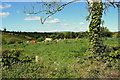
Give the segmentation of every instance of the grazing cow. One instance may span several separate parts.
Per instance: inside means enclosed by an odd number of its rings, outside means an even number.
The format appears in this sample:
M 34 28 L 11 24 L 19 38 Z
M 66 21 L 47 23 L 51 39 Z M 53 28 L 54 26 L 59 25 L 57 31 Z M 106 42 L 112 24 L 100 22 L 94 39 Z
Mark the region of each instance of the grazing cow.
M 78 40 L 78 37 L 75 39 Z
M 43 41 L 47 42 L 48 41 L 52 41 L 52 38 L 47 38 Z
M 27 43 L 36 43 L 36 41 L 27 41 Z
M 30 43 L 36 43 L 36 41 L 30 41 Z
M 60 40 L 56 39 L 54 40 L 57 42 Z
M 17 44 L 23 43 L 23 41 L 18 41 L 15 43 L 19 43 Z
M 62 40 L 60 37 L 59 40 Z
M 27 43 L 30 43 L 30 41 L 27 41 Z
M 66 38 L 63 39 L 66 40 Z

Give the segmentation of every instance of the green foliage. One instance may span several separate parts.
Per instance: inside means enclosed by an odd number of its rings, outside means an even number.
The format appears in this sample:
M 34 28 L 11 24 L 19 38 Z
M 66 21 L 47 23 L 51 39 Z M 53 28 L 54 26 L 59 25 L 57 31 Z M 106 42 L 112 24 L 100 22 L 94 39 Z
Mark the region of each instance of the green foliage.
M 52 38 L 54 41 L 57 37 L 58 39 L 58 36 L 54 34 L 53 34 L 49 36 L 51 37 L 49 38 Z
M 104 37 L 112 37 L 112 32 L 111 32 L 105 27 L 101 27 L 101 36 Z
M 2 67 L 7 68 L 8 68 L 12 65 L 19 62 L 29 62 L 33 60 L 30 58 L 30 56 L 26 55 L 23 55 L 21 52 L 25 51 L 22 49 L 10 49 L 12 50 L 3 49 L 2 52 Z
M 103 3 L 101 2 L 94 2 L 93 5 L 92 13 L 91 14 L 91 19 L 92 17 L 89 27 L 89 46 L 88 53 L 88 57 L 96 60 L 97 59 L 101 59 L 101 57 L 98 57 L 102 55 L 102 54 L 105 50 L 105 46 L 101 37 L 100 30 L 101 21 L 103 9 Z
M 115 33 L 111 36 L 114 38 L 119 38 L 120 36 L 120 34 L 119 33 Z
M 109 62 L 116 60 L 116 59 L 120 59 L 120 46 L 116 44 L 117 45 L 112 45 L 112 46 L 108 48 L 110 49 L 105 52 L 107 53 L 104 53 L 103 57 L 104 55 L 104 60 L 107 61 L 111 61 Z
M 110 77 L 112 76 L 110 74 L 114 72 L 114 73 L 118 74 L 120 72 L 116 72 L 118 71 L 118 63 L 119 61 L 117 57 L 113 57 L 108 55 L 112 53 L 110 52 L 118 52 L 119 47 L 117 46 L 118 44 L 118 38 L 109 38 L 105 41 L 108 45 L 106 52 L 105 57 L 109 56 L 108 59 L 104 59 L 104 61 L 100 60 L 98 61 L 93 60 L 89 60 L 87 56 L 83 56 L 87 53 L 84 52 L 87 50 L 88 46 L 88 39 L 77 39 L 79 40 L 71 39 L 63 40 L 56 43 L 57 42 L 50 42 L 44 43 L 42 42 L 34 44 L 27 44 L 29 43 L 19 44 L 3 45 L 4 50 L 5 49 L 8 49 L 9 51 L 12 49 L 24 48 L 24 52 L 21 52 L 19 57 L 17 58 L 21 60 L 18 63 L 12 64 L 10 68 L 2 71 L 2 77 L 5 78 L 102 78 L 105 76 Z M 39 56 L 38 63 L 34 63 L 33 58 L 35 58 L 35 56 Z M 27 59 L 28 54 L 30 57 Z M 29 60 L 32 60 L 32 62 L 29 62 Z M 110 59 L 110 58 L 112 58 L 111 62 Z M 23 59 L 27 58 L 26 59 L 26 60 Z M 110 46 L 111 48 L 108 47 Z M 25 61 L 27 60 L 28 62 Z M 103 77 L 101 77 L 102 75 Z
M 44 41 L 46 39 L 42 37 L 41 37 L 36 40 L 39 42 Z

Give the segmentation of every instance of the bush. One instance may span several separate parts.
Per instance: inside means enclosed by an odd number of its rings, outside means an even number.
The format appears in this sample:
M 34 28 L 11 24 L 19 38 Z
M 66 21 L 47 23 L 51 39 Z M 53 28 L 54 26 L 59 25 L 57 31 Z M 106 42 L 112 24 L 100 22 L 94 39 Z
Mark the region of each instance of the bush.
M 113 45 L 111 46 L 106 48 L 106 50 L 104 54 L 103 55 L 103 60 L 104 62 L 109 61 L 110 62 L 116 60 L 118 60 L 120 57 L 120 46 L 118 45 Z
M 104 37 L 112 37 L 112 32 L 108 31 L 110 30 L 106 28 L 108 27 L 103 27 L 99 28 L 101 29 L 101 36 Z
M 39 42 L 40 42 L 44 40 L 46 38 L 41 37 L 36 40 Z
M 116 38 L 120 37 L 120 34 L 119 33 L 115 33 L 112 37 L 112 38 Z
M 10 38 L 8 42 L 8 44 L 13 44 L 17 42 L 15 41 L 20 41 L 16 38 Z
M 9 50 L 5 49 L 3 50 L 2 51 L 2 67 L 7 68 L 8 68 L 13 64 L 20 62 L 29 62 L 33 60 L 30 58 L 30 56 L 26 55 L 23 55 L 23 53 L 20 53 L 24 51 L 23 49 L 13 49 Z

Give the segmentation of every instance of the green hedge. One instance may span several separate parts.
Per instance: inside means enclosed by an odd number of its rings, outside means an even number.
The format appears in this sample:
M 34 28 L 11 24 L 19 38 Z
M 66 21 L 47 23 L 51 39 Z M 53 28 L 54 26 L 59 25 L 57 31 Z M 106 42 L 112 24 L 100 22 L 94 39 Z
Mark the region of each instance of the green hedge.
M 21 53 L 25 50 L 21 49 L 15 49 L 7 50 L 9 49 L 6 49 L 2 50 L 2 67 L 8 68 L 13 64 L 20 62 L 31 62 L 33 58 L 29 57 L 31 56 L 26 55 L 23 53 Z

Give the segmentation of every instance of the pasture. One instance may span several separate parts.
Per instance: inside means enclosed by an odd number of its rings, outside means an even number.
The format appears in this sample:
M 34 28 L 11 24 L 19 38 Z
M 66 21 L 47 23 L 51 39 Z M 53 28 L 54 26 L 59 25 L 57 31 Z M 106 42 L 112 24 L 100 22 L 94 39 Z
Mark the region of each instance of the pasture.
M 88 47 L 88 39 L 77 39 L 79 40 L 73 39 L 69 39 L 67 40 L 62 40 L 58 42 L 54 41 L 50 42 L 44 42 L 30 43 L 26 43 L 26 41 L 20 44 L 14 43 L 16 44 L 4 45 L 3 44 L 2 49 L 9 49 L 7 50 L 14 49 L 24 49 L 24 55 L 26 55 L 26 54 L 32 57 L 39 56 L 38 61 L 38 63 L 33 62 L 35 61 L 34 59 L 32 63 L 21 63 L 13 64 L 11 68 L 6 70 L 3 70 L 2 73 L 2 77 L 5 78 L 95 78 L 102 77 L 100 78 L 112 77 L 111 75 L 111 73 L 115 74 L 115 76 L 113 74 L 113 78 L 114 76 L 115 78 L 119 71 L 116 69 L 118 69 L 117 64 L 115 64 L 112 70 L 109 67 L 102 70 L 100 69 L 103 68 L 99 66 L 98 71 L 99 73 L 94 72 L 94 68 L 91 67 L 97 65 L 89 65 L 89 61 L 88 61 L 83 64 L 81 64 L 82 58 L 83 60 L 83 55 L 84 55 Z M 119 38 L 108 38 L 105 42 L 108 46 L 117 45 L 118 43 Z M 93 72 L 89 72 L 92 68 Z M 104 65 L 104 63 L 99 63 L 102 65 Z

